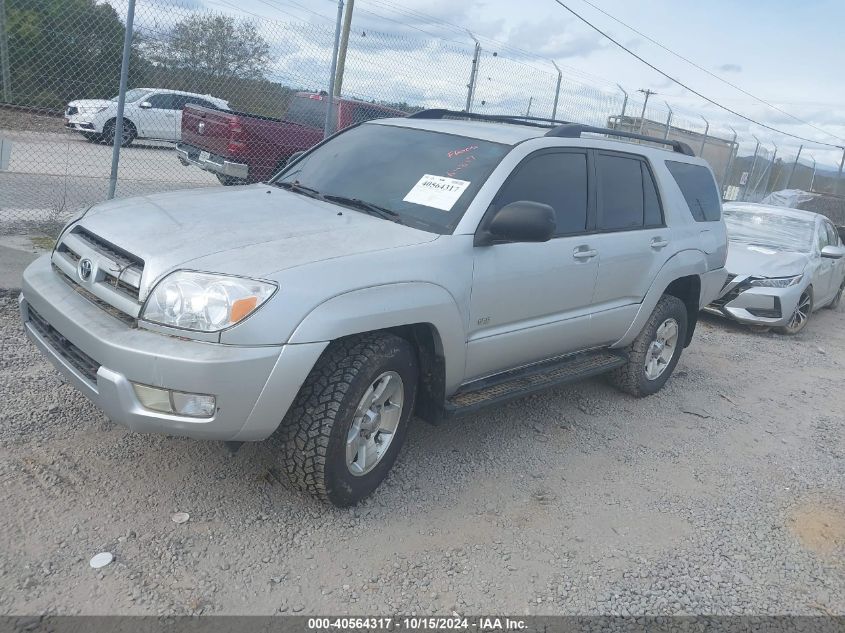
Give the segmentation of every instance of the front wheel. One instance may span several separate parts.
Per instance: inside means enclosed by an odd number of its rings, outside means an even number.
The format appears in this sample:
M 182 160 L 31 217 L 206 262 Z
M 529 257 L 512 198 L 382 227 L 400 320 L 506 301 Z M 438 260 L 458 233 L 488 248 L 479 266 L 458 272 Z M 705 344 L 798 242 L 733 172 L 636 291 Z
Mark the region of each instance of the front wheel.
M 658 302 L 652 314 L 640 333 L 627 350 L 628 358 L 626 363 L 611 373 L 611 382 L 618 388 L 636 397 L 641 397 L 653 394 L 660 390 L 669 378 L 677 363 L 684 345 L 688 326 L 686 307 L 682 301 L 674 296 L 664 295 Z
M 808 288 L 803 291 L 787 325 L 778 327 L 777 331 L 783 334 L 790 335 L 798 334 L 806 325 L 812 313 L 813 307 L 813 300 L 811 290 Z
M 842 283 L 841 283 L 837 293 L 834 298 L 828 306 L 831 309 L 836 310 L 840 304 L 842 299 L 843 293 L 845 290 L 845 280 L 844 278 Z
M 122 129 L 122 136 L 121 147 L 128 147 L 135 139 L 137 135 L 137 131 L 134 125 L 128 119 L 124 119 L 124 123 Z M 116 129 L 116 119 L 111 119 L 105 123 L 103 130 L 102 139 L 105 144 L 110 145 L 114 144 Z
M 404 442 L 414 404 L 418 378 L 417 360 L 413 349 L 407 341 L 394 335 L 373 333 L 345 338 L 331 343 L 307 378 L 280 428 L 285 469 L 294 486 L 320 499 L 341 507 L 354 505 L 374 491 L 388 474 Z

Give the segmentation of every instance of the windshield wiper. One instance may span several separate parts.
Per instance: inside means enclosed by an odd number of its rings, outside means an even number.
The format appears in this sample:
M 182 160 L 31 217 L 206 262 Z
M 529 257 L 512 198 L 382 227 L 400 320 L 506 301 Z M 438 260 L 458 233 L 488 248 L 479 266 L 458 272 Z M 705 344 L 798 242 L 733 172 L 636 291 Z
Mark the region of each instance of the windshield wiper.
M 371 215 L 402 224 L 399 214 L 392 210 L 357 198 L 335 195 L 325 195 L 324 198 L 329 201 L 354 208 L 362 211 Z
M 301 184 L 297 181 L 291 182 L 277 182 L 271 183 L 278 187 L 314 198 L 322 200 L 326 199 L 318 190 Z

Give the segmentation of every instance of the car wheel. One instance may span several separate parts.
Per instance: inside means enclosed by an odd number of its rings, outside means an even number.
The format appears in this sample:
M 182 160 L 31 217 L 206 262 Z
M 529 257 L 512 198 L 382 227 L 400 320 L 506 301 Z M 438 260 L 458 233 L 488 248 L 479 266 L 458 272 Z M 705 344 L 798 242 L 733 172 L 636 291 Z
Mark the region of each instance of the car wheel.
M 811 289 L 807 288 L 802 293 L 788 324 L 777 328 L 778 332 L 788 335 L 795 335 L 804 329 L 812 313 L 813 307 L 813 301 Z
M 611 373 L 611 382 L 618 388 L 636 397 L 641 397 L 653 394 L 660 390 L 669 378 L 677 363 L 683 348 L 687 330 L 687 313 L 685 304 L 676 297 L 665 294 L 659 301 L 652 314 L 640 333 L 627 350 L 628 359 L 625 365 L 618 368 Z
M 843 294 L 845 290 L 845 278 L 843 281 L 839 288 L 839 289 L 833 300 L 828 304 L 828 307 L 834 310 L 836 310 L 840 304 Z
M 403 339 L 390 334 L 366 334 L 342 339 L 330 344 L 302 386 L 280 429 L 285 470 L 294 486 L 320 499 L 341 507 L 354 505 L 373 492 L 385 478 L 397 457 L 405 438 L 414 404 L 418 379 L 417 359 L 411 345 Z
M 128 147 L 134 140 L 137 136 L 137 131 L 134 125 L 128 119 L 124 119 L 121 147 Z M 102 136 L 103 142 L 108 145 L 113 145 L 115 136 L 116 120 L 112 119 L 105 123 Z

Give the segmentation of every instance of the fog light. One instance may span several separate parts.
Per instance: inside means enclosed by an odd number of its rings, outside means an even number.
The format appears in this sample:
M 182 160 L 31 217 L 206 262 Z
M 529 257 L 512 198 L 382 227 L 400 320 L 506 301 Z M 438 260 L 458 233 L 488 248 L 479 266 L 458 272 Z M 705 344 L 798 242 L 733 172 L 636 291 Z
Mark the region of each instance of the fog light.
M 132 383 L 135 392 L 138 399 L 144 407 L 153 410 L 172 414 L 173 410 L 170 400 L 169 390 Z
M 211 417 L 215 411 L 215 397 L 211 395 L 196 394 L 172 391 L 172 401 L 175 411 L 182 415 L 194 417 Z
M 139 384 L 132 383 L 136 395 L 140 403 L 146 408 L 154 411 L 191 417 L 208 418 L 214 415 L 216 408 L 216 398 L 212 395 L 198 394 L 176 391 Z

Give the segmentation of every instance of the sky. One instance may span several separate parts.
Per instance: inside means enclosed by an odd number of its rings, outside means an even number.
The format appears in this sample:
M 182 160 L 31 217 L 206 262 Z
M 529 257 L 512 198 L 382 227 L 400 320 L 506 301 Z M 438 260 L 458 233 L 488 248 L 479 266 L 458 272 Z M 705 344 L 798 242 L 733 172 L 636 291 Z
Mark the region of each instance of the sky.
M 674 122 L 703 131 L 702 114 L 720 136 L 730 137 L 729 125 L 737 131 L 744 155 L 754 151 L 754 133 L 770 152 L 774 141 L 781 155 L 794 155 L 802 141 L 789 139 L 720 110 L 652 70 L 579 21 L 553 0 L 356 0 L 349 60 L 351 92 L 382 92 L 373 98 L 406 94 L 429 105 L 463 100 L 469 75 L 468 59 L 473 43 L 467 29 L 480 40 L 482 52 L 474 110 L 516 108 L 546 115 L 552 112 L 557 63 L 564 77 L 558 113 L 587 119 L 593 110 L 621 108 L 622 93 L 617 83 L 630 94 L 628 113 L 638 115 L 643 99 L 637 89 L 653 89 L 648 117 L 663 120 L 667 101 L 674 110 Z M 645 59 L 704 95 L 762 123 L 796 135 L 845 146 L 845 52 L 839 31 L 845 23 L 845 0 L 748 0 L 739 3 L 734 0 L 589 0 L 600 9 L 746 91 L 815 126 L 823 132 L 763 104 L 686 63 L 593 8 L 584 0 L 563 0 L 567 5 Z M 277 70 L 282 74 L 323 63 L 336 16 L 335 0 L 139 0 L 139 8 L 150 2 L 181 2 L 184 7 L 241 14 L 261 22 L 270 41 L 278 44 Z M 837 167 L 843 150 L 806 143 L 802 156 L 811 156 L 826 167 Z M 281 36 L 280 24 L 292 22 L 305 25 Z

